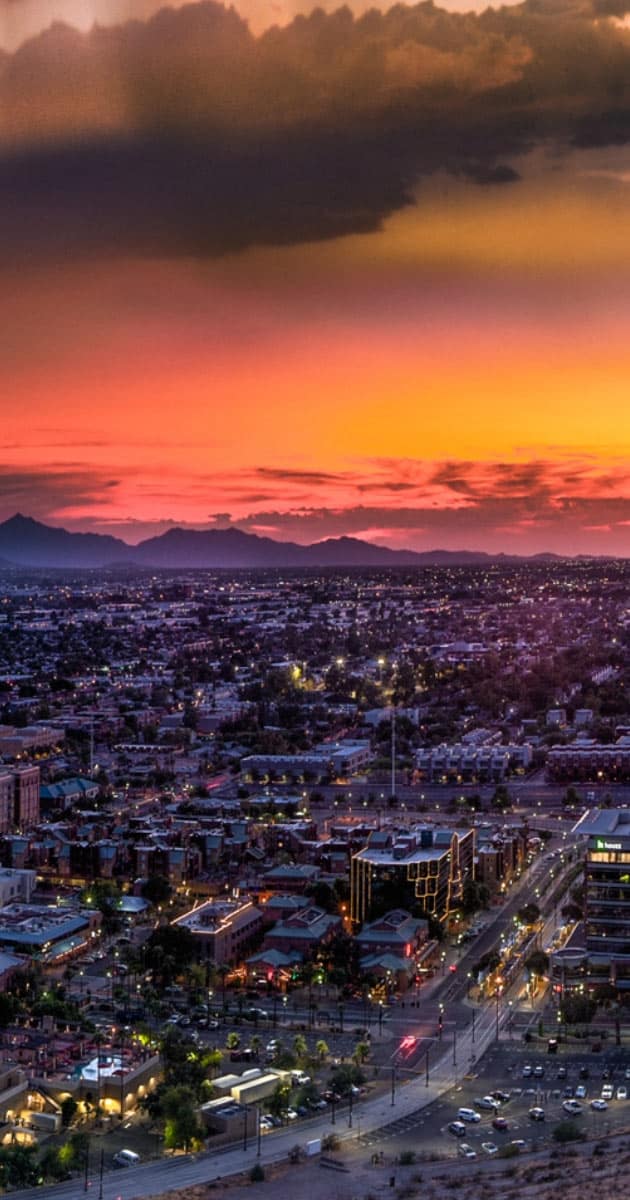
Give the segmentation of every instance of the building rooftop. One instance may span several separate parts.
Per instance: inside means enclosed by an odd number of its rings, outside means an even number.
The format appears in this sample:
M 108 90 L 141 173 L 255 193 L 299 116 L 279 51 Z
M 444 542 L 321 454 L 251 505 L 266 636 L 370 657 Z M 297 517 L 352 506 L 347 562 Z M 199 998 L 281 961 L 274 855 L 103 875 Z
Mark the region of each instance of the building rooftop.
M 592 836 L 607 836 L 616 835 L 630 838 L 630 808 L 604 809 L 593 808 L 586 811 L 574 827 L 572 832 L 579 835 Z

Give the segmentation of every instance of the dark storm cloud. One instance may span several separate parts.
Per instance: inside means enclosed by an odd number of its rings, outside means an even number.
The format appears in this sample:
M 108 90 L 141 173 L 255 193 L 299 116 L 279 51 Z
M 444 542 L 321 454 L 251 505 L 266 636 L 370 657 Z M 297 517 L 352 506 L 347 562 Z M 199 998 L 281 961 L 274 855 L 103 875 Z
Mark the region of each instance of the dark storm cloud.
M 521 6 L 476 13 L 448 13 L 428 3 L 354 17 L 347 8 L 328 15 L 320 11 L 256 38 L 237 14 L 208 1 L 84 35 L 59 23 L 0 60 L 0 250 L 4 259 L 110 253 L 212 255 L 254 244 L 294 243 L 377 229 L 385 217 L 409 202 L 420 176 L 444 167 L 486 186 L 515 182 L 518 173 L 505 160 L 549 137 L 585 145 L 630 140 L 630 43 L 627 32 L 613 21 L 597 19 L 587 2 L 570 8 L 541 0 L 528 0 Z

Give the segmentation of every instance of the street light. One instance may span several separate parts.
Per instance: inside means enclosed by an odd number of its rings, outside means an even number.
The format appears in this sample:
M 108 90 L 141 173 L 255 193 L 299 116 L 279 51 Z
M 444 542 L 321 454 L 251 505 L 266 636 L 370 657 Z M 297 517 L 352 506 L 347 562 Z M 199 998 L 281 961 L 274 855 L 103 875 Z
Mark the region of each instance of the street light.
M 439 1006 L 438 1027 L 438 1032 L 439 1040 L 442 1041 L 443 1027 L 444 1008 L 444 1004 L 440 1002 Z

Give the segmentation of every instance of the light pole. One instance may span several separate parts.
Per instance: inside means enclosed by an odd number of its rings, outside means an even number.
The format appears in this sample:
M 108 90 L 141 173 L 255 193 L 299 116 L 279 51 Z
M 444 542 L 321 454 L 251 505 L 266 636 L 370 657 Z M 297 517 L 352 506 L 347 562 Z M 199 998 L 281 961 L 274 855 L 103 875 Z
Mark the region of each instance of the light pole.
M 472 1008 L 472 1043 L 475 1044 L 475 1024 L 476 1012 L 475 1008 Z
M 441 973 L 443 977 L 445 973 L 445 971 L 446 951 L 442 951 L 441 956 Z
M 444 1008 L 444 1004 L 440 1002 L 439 1006 L 438 1029 L 438 1035 L 440 1042 L 442 1041 L 443 1029 Z
M 394 1106 L 395 1104 L 395 1095 L 396 1073 L 396 1069 L 394 1064 L 391 1069 L 391 1105 Z
M 497 988 L 495 994 L 495 1039 L 498 1043 L 499 1039 L 499 1014 L 500 990 L 501 989 Z
M 508 1024 L 509 1036 L 510 1042 L 512 1039 L 512 1028 L 513 1006 L 513 1001 L 508 999 L 508 1009 L 509 1013 L 508 1018 Z

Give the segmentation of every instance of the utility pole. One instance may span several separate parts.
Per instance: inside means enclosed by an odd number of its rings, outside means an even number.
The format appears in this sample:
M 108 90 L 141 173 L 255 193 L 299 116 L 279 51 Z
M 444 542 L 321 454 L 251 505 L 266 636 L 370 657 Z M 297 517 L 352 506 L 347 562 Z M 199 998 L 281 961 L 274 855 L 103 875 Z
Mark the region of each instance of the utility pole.
M 392 1066 L 391 1073 L 391 1105 L 394 1106 L 395 1104 L 395 1088 L 396 1074 L 396 1070 L 395 1066 Z
M 396 768 L 395 764 L 396 746 L 396 718 L 395 709 L 392 705 L 391 728 L 391 795 L 394 800 L 396 797 Z

